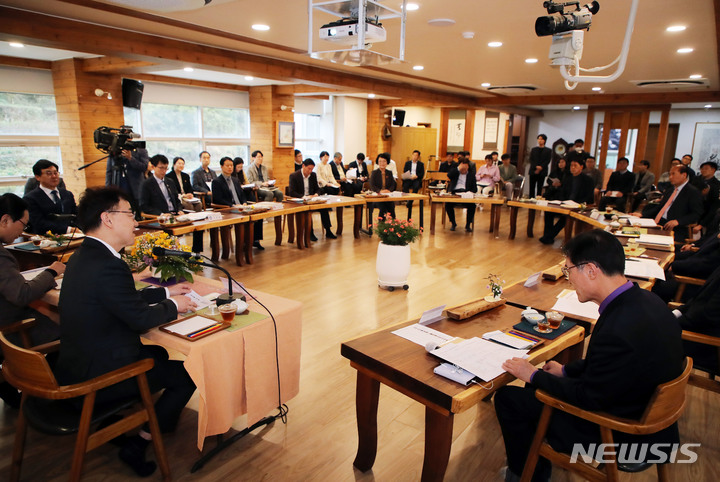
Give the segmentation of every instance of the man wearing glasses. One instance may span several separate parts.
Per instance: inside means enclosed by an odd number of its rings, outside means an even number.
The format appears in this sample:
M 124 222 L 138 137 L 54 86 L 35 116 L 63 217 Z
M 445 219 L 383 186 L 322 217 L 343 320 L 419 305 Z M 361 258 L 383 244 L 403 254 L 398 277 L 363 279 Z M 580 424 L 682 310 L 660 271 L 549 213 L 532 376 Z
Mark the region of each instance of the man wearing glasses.
M 174 430 L 183 408 L 195 390 L 195 385 L 180 361 L 169 360 L 165 349 L 156 345 L 142 345 L 139 333 L 178 318 L 178 313 L 187 312 L 196 305 L 185 295 L 191 288 L 186 284 L 163 288 L 136 289 L 130 269 L 120 256 L 119 250 L 134 243 L 136 222 L 127 193 L 115 188 L 92 188 L 86 190 L 80 200 L 78 211 L 78 223 L 86 233 L 83 243 L 68 261 L 59 301 L 61 341 L 59 356 L 54 372 L 61 385 L 80 383 L 146 358 L 154 359 L 154 367 L 146 374 L 151 392 L 164 391 L 154 404 L 160 429 L 164 433 Z M 127 438 L 119 454 L 120 458 L 140 476 L 149 476 L 155 469 L 155 462 L 145 461 L 145 450 L 151 439 L 146 426 L 138 435 Z M 129 380 L 98 392 L 97 403 L 105 403 L 135 395 L 139 392 L 135 380 Z
M 551 360 L 539 370 L 523 358 L 507 359 L 502 368 L 526 383 L 525 387 L 506 386 L 498 390 L 495 397 L 495 408 L 505 443 L 508 465 L 504 480 L 518 480 L 522 472 L 542 409 L 542 403 L 537 400 L 534 392 L 538 388 L 585 410 L 605 412 L 615 416 L 638 420 L 641 416 L 657 386 L 678 377 L 682 371 L 684 357 L 679 323 L 660 298 L 630 282 L 624 276 L 625 257 L 621 243 L 611 234 L 601 230 L 594 230 L 577 235 L 562 249 L 566 259 L 563 271 L 575 289 L 580 302 L 597 302 L 600 314 L 588 344 L 585 358 L 563 365 Z M 589 444 L 601 442 L 598 426 L 560 411 L 554 411 L 546 440 L 558 451 L 571 453 L 574 443 L 581 443 L 587 451 Z M 640 437 L 615 432 L 614 441 L 619 444 L 640 443 L 679 443 L 677 423 L 655 434 Z M 533 480 L 549 480 L 551 467 L 546 459 L 540 458 Z
M 58 234 L 67 234 L 73 232 L 72 222 L 74 217 L 77 213 L 77 209 L 73 194 L 69 190 L 59 187 L 60 178 L 57 164 L 45 159 L 40 159 L 33 165 L 33 172 L 39 184 L 37 188 L 25 195 L 23 199 L 27 202 L 30 215 L 29 232 L 43 235 L 48 231 Z

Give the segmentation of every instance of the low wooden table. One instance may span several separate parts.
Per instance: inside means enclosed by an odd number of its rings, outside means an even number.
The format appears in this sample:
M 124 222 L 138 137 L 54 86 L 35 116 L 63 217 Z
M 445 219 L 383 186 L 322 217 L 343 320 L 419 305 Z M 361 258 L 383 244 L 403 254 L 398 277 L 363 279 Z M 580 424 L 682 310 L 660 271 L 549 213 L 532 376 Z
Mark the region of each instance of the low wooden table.
M 377 415 L 380 383 L 390 387 L 425 405 L 425 448 L 422 481 L 441 481 L 445 473 L 451 449 L 454 414 L 462 412 L 474 406 L 496 390 L 514 379 L 510 374 L 506 373 L 487 383 L 466 387 L 434 374 L 433 369 L 441 362 L 426 352 L 425 348 L 391 333 L 395 329 L 415 323 L 415 319 L 342 343 L 341 353 L 357 371 L 356 404 L 359 444 L 354 466 L 362 471 L 370 470 L 373 466 L 377 450 Z M 516 307 L 504 305 L 461 322 L 445 320 L 429 325 L 434 329 L 450 335 L 469 338 L 497 329 L 506 329 L 519 322 L 521 310 Z M 529 359 L 533 364 L 555 358 L 563 362 L 578 358 L 582 355 L 583 328 L 576 326 L 553 341 L 548 341 L 529 353 Z
M 505 202 L 504 198 L 494 197 L 476 197 L 470 198 L 450 197 L 435 195 L 430 195 L 431 205 L 431 210 L 430 231 L 431 235 L 435 235 L 436 212 L 438 205 L 442 205 L 443 209 L 441 216 L 445 215 L 444 207 L 446 203 L 459 204 L 477 204 L 490 205 L 491 209 L 491 216 L 489 232 L 494 232 L 497 238 L 498 236 L 500 219 L 502 210 L 502 206 Z
M 359 238 L 362 221 L 362 209 L 365 204 L 364 200 L 356 197 L 352 197 L 335 195 L 327 195 L 323 196 L 329 202 L 318 204 L 308 204 L 310 215 L 315 211 L 319 211 L 323 209 L 335 209 L 336 213 L 336 234 L 341 235 L 344 227 L 343 218 L 343 207 L 353 207 L 354 211 L 353 234 L 355 239 Z M 310 247 L 310 230 L 306 230 L 306 243 Z
M 430 196 L 417 193 L 403 193 L 400 195 L 388 195 L 387 197 L 378 199 L 366 198 L 364 194 L 357 194 L 356 197 L 363 199 L 367 204 L 367 210 L 368 208 L 366 228 L 374 224 L 372 217 L 372 213 L 375 203 L 392 202 L 396 204 L 402 202 L 415 201 L 419 201 L 419 227 L 424 228 L 424 202 L 430 200 Z M 363 228 L 362 231 L 372 237 L 372 230 Z
M 515 238 L 518 212 L 520 208 L 528 209 L 527 237 L 531 238 L 534 237 L 534 225 L 536 212 L 550 212 L 559 214 L 566 217 L 566 223 L 564 228 L 565 234 L 565 242 L 569 241 L 572 236 L 574 223 L 571 214 L 575 210 L 555 204 L 539 205 L 533 202 L 513 201 L 507 201 L 510 208 L 510 231 L 508 237 L 511 240 Z

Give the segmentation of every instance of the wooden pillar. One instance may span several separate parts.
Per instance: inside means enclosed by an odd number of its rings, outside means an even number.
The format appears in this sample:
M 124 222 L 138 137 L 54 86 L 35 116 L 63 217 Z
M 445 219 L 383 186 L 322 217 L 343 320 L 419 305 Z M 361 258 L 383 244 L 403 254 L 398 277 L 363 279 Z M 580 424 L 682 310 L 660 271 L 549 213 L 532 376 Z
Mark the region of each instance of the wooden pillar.
M 122 102 L 121 79 L 117 74 L 92 74 L 82 71 L 82 61 L 77 58 L 52 62 L 52 72 L 58 120 L 61 153 L 63 162 L 63 176 L 68 189 L 77 196 L 87 187 L 104 186 L 106 161 L 101 161 L 93 166 L 82 171 L 76 170 L 83 165 L 106 155 L 94 147 L 93 134 L 96 128 L 102 126 L 119 127 L 124 124 L 124 118 Z M 112 99 L 96 96 L 93 91 L 98 88 L 111 93 Z
M 286 93 L 277 86 L 261 86 L 259 87 L 250 87 L 249 92 L 251 131 L 251 138 L 250 153 L 256 150 L 262 151 L 264 156 L 264 163 L 268 168 L 270 175 L 277 180 L 276 186 L 283 191 L 288 184 L 289 175 L 294 171 L 294 147 L 277 147 L 277 122 L 294 122 L 294 94 Z M 282 109 L 283 104 L 287 109 Z M 253 160 L 249 159 L 248 165 Z
M 381 105 L 381 100 L 367 99 L 367 113 L 366 156 L 374 162 L 377 155 L 383 152 L 390 152 L 391 146 L 391 138 L 385 139 L 382 135 L 386 125 L 390 130 L 390 119 L 383 117 L 391 108 Z
M 666 143 L 669 126 L 669 108 L 664 108 L 661 113 L 661 118 L 659 128 L 655 158 L 652 167 L 657 179 L 659 176 L 662 171 L 662 166 Z

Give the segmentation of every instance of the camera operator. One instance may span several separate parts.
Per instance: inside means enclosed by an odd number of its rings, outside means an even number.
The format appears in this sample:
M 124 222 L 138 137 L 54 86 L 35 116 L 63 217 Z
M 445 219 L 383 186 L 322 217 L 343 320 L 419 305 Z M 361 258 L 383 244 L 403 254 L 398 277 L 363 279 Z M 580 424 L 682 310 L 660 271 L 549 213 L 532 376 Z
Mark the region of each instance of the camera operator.
M 106 170 L 106 186 L 113 186 L 113 171 L 117 169 L 120 174 L 115 178 L 119 180 L 115 185 L 131 196 L 133 209 L 138 213 L 138 201 L 140 197 L 140 188 L 149 164 L 149 157 L 146 149 L 138 147 L 132 151 L 125 149 L 118 154 L 110 154 L 108 158 Z

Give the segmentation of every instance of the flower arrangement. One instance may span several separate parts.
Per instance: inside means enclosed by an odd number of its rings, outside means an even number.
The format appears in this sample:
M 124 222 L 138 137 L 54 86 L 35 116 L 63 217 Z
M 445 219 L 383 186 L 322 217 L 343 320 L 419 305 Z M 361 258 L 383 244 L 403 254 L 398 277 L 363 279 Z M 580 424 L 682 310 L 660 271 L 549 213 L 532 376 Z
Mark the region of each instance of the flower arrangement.
M 492 294 L 494 298 L 499 298 L 502 294 L 503 291 L 501 283 L 504 283 L 505 281 L 500 279 L 499 275 L 494 274 L 490 273 L 485 279 L 487 279 L 489 284 L 486 287 L 491 290 Z
M 56 234 L 49 230 L 44 234 L 46 238 L 53 241 L 57 243 L 57 246 L 61 246 L 63 244 L 68 240 L 68 236 L 65 234 Z
M 378 236 L 383 244 L 390 245 L 405 246 L 415 241 L 422 232 L 422 228 L 416 228 L 411 218 L 409 221 L 393 219 L 389 213 L 386 213 L 385 218 L 378 216 L 378 222 L 374 227 L 374 231 Z M 373 224 L 368 227 L 373 228 Z
M 136 238 L 134 245 L 122 256 L 131 269 L 141 271 L 147 267 L 154 268 L 162 281 L 166 281 L 171 278 L 185 279 L 193 283 L 193 272 L 198 272 L 202 267 L 177 256 L 165 256 L 159 257 L 153 254 L 153 247 L 159 247 L 187 252 L 191 251 L 190 247 L 179 242 L 177 238 L 163 231 L 148 233 Z

